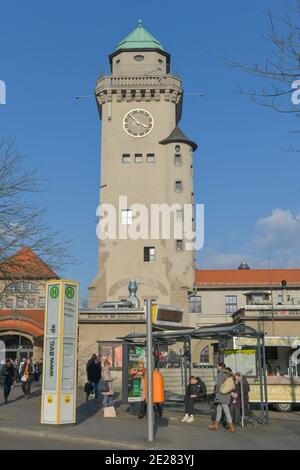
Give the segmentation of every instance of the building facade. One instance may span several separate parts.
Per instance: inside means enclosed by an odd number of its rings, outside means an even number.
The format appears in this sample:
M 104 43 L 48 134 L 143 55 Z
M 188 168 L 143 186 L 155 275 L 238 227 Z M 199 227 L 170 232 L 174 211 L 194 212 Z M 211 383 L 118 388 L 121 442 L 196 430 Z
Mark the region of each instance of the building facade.
M 176 203 L 171 212 L 171 223 L 175 219 L 183 222 L 183 205 L 194 203 L 193 186 L 193 153 L 197 147 L 195 143 L 186 137 L 178 126 L 182 113 L 183 92 L 181 79 L 170 72 L 170 54 L 164 50 L 162 44 L 140 25 L 121 42 L 110 56 L 111 75 L 98 78 L 95 92 L 102 125 L 101 160 L 101 184 L 100 207 L 104 208 L 110 205 L 116 208 L 117 233 L 114 239 L 99 239 L 98 273 L 89 287 L 89 308 L 95 308 L 105 301 L 126 299 L 130 280 L 137 280 L 141 307 L 146 299 L 183 308 L 185 313 L 185 321 L 188 321 L 188 292 L 194 282 L 194 252 L 186 250 L 184 235 L 176 237 L 171 227 L 170 239 L 163 239 L 161 234 L 164 217 L 160 212 L 160 229 L 153 236 L 151 223 L 152 205 L 163 205 L 168 208 Z M 143 204 L 147 213 L 147 227 L 140 222 L 145 210 L 136 209 L 136 204 Z M 98 225 L 99 231 L 104 231 L 106 222 L 103 212 Z M 130 230 L 136 230 L 141 232 L 141 237 L 130 238 Z M 124 197 L 121 204 L 119 197 Z
M 300 269 L 251 269 L 243 263 L 239 269 L 221 270 L 196 270 L 194 291 L 189 300 L 189 312 L 191 326 L 197 327 L 230 323 L 234 321 L 242 321 L 258 330 L 263 328 L 266 334 L 272 336 L 300 336 L 299 310 L 300 304 Z M 213 348 L 209 342 L 200 342 L 194 345 L 193 356 L 195 362 L 212 362 L 212 356 Z M 258 313 L 263 311 L 267 321 L 263 322 L 263 313 Z
M 42 356 L 42 346 L 43 342 L 46 292 L 46 281 L 59 278 L 30 248 L 24 248 L 8 259 L 6 263 L 2 263 L 0 267 L 0 341 L 4 344 L 6 356 L 15 359 L 21 359 L 33 356 L 39 361 Z

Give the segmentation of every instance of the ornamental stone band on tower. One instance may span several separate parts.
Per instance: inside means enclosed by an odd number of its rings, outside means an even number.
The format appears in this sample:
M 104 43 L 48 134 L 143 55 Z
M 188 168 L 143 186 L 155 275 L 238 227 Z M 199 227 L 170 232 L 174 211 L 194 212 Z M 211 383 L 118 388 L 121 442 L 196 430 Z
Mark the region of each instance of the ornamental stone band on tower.
M 148 32 L 139 21 L 138 27 L 117 46 L 116 51 L 109 56 L 111 72 L 110 76 L 101 76 L 97 81 L 95 93 L 102 126 L 101 161 L 101 185 L 100 204 L 110 204 L 119 209 L 119 196 L 126 196 L 128 207 L 121 211 L 119 223 L 127 226 L 133 223 L 135 215 L 130 209 L 133 204 L 144 204 L 150 210 L 151 204 L 178 204 L 183 210 L 184 204 L 193 204 L 193 153 L 198 146 L 184 134 L 178 126 L 182 114 L 183 92 L 181 79 L 170 72 L 170 54 L 164 50 L 163 45 Z M 146 299 L 153 299 L 159 303 L 172 305 L 183 308 L 186 316 L 188 312 L 188 292 L 192 290 L 194 283 L 194 252 L 185 250 L 185 239 L 175 239 L 172 235 L 168 241 L 161 238 L 155 239 L 114 239 L 99 240 L 98 274 L 89 286 L 89 307 L 94 308 L 104 301 L 128 299 L 128 283 L 134 278 L 138 285 L 138 297 L 141 303 Z M 183 219 L 183 211 L 179 209 L 173 212 L 171 217 Z M 184 317 L 184 324 L 188 325 L 188 317 Z

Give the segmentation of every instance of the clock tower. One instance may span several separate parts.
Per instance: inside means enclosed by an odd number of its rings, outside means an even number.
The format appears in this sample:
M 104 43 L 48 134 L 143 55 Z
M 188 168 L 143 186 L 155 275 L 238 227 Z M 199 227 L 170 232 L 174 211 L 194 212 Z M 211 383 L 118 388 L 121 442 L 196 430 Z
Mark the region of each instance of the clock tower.
M 99 239 L 98 273 L 89 287 L 89 307 L 94 308 L 105 301 L 128 299 L 128 283 L 135 279 L 138 285 L 138 297 L 141 303 L 147 299 L 183 308 L 187 314 L 188 291 L 194 287 L 194 251 L 188 249 L 184 236 L 174 237 L 172 233 L 170 239 L 151 234 L 151 205 L 177 206 L 171 213 L 171 220 L 184 218 L 184 205 L 193 204 L 193 153 L 197 147 L 178 127 L 182 112 L 183 92 L 180 78 L 170 73 L 170 54 L 164 50 L 163 45 L 148 32 L 139 21 L 138 27 L 117 46 L 116 50 L 110 56 L 111 75 L 99 77 L 95 91 L 102 127 L 101 160 L 101 183 L 100 204 L 104 206 L 108 204 L 116 208 L 117 222 L 122 232 L 133 224 L 137 215 L 133 206 L 142 203 L 148 212 L 148 237 L 120 237 L 118 229 L 116 238 Z M 120 208 L 120 195 L 127 205 Z M 144 235 L 146 227 L 139 227 L 140 232 Z M 188 317 L 183 321 L 188 326 Z M 102 218 L 98 224 L 105 224 Z

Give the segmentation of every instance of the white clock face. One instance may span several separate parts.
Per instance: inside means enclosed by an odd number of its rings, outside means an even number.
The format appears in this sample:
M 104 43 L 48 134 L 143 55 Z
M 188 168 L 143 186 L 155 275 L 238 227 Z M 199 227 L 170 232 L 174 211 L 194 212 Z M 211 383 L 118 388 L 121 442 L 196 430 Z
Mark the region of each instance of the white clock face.
M 136 137 L 144 137 L 149 134 L 152 130 L 154 125 L 154 120 L 151 114 L 147 111 L 143 109 L 133 109 L 126 114 L 123 121 L 123 127 L 125 131 L 131 136 Z

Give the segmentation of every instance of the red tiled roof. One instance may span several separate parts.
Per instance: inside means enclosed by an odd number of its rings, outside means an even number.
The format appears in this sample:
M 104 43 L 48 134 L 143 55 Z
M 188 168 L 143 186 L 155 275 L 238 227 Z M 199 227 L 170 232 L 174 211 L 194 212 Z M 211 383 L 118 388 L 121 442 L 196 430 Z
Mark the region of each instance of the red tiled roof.
M 1 263 L 0 268 L 0 276 L 2 279 L 6 277 L 16 277 L 36 279 L 54 279 L 58 278 L 57 274 L 38 257 L 30 248 L 24 247 L 14 255 L 6 262 Z
M 242 269 L 240 270 L 237 269 L 233 270 L 195 270 L 195 285 L 198 286 L 272 286 L 280 286 L 282 280 L 286 280 L 288 285 L 300 285 L 300 269 L 248 269 L 250 270 Z

